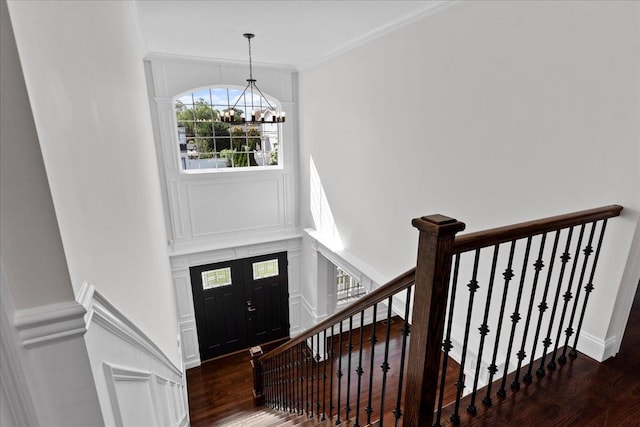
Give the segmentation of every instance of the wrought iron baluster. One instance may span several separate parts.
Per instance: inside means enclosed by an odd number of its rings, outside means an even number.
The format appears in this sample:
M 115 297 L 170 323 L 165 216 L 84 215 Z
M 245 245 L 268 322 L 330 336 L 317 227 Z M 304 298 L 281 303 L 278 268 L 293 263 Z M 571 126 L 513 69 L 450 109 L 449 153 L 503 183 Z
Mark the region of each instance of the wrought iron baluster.
M 531 354 L 527 373 L 524 375 L 523 380 L 526 383 L 532 383 L 532 372 L 534 365 L 534 361 L 540 332 L 544 314 L 548 308 L 547 299 L 552 274 L 560 235 L 560 230 L 557 230 L 555 234 L 554 242 L 550 259 L 549 269 L 548 270 L 542 300 L 538 306 L 539 314 L 535 335 L 533 341 L 533 346 Z
M 367 415 L 367 425 L 371 424 L 371 416 L 373 412 L 372 403 L 373 381 L 374 365 L 374 361 L 375 345 L 377 341 L 376 332 L 377 308 L 377 304 L 373 304 L 373 318 L 371 328 L 371 336 L 369 340 L 371 344 L 370 355 L 370 365 L 369 380 L 368 401 L 366 409 L 365 407 L 365 412 Z
M 506 392 L 505 388 L 509 366 L 509 365 L 517 324 L 521 318 L 519 311 L 526 274 L 532 238 L 528 236 L 527 240 L 520 281 L 514 311 L 511 317 L 512 323 L 506 358 L 505 361 L 505 366 L 500 388 L 497 393 L 501 397 L 506 397 Z M 511 385 L 512 389 L 517 390 L 520 384 L 514 381 Z
M 278 407 L 277 402 L 278 404 L 278 400 L 277 377 L 277 371 L 276 373 L 277 365 L 277 356 L 275 356 L 271 359 L 272 363 L 272 367 L 271 371 L 273 396 L 272 402 L 273 400 L 272 408 L 277 409 Z
M 317 389 L 316 412 L 316 416 L 320 416 L 321 409 L 320 396 L 320 380 L 321 376 L 320 371 L 320 362 L 321 358 L 320 353 L 320 332 L 316 336 L 316 352 L 315 356 L 316 364 L 316 385 Z
M 274 377 L 274 381 L 276 393 L 276 409 L 280 409 L 280 397 L 281 399 L 280 390 L 280 356 L 278 353 L 274 359 L 274 365 L 273 369 Z
M 309 369 L 310 368 L 309 363 L 309 345 L 308 340 L 304 340 L 304 369 L 305 387 L 304 385 L 306 397 L 305 402 L 305 407 L 307 415 L 311 416 L 311 398 L 309 392 L 309 386 L 314 384 L 311 384 L 311 373 Z M 310 388 L 313 389 L 313 387 Z
M 345 405 L 345 420 L 349 420 L 350 413 L 351 409 L 350 402 L 351 378 L 352 366 L 352 352 L 353 346 L 352 342 L 353 320 L 353 315 L 349 319 L 349 329 L 347 349 L 348 349 L 348 355 L 347 378 L 346 400 Z
M 290 349 L 291 355 L 291 375 L 290 380 L 292 396 L 292 412 L 297 414 L 298 410 L 298 375 L 296 361 L 297 363 L 297 353 L 294 346 Z
M 434 427 L 441 427 L 441 418 L 445 385 L 446 381 L 446 374 L 448 362 L 448 354 L 453 347 L 451 343 L 451 335 L 456 292 L 457 286 L 460 261 L 460 254 L 456 254 L 455 257 L 453 273 L 451 283 L 451 290 L 449 296 L 449 308 L 445 339 L 443 341 L 443 358 L 439 396 L 435 418 Z
M 490 309 L 490 305 L 494 282 L 499 249 L 499 245 L 495 245 L 493 253 L 492 263 L 486 300 L 483 322 L 479 327 L 480 339 L 474 379 L 470 404 L 467 408 L 468 413 L 475 415 L 477 411 L 475 404 L 478 383 L 484 345 L 486 335 L 490 332 L 489 328 L 487 323 Z
M 393 412 L 395 420 L 395 427 L 397 427 L 399 420 L 402 416 L 401 406 L 404 375 L 404 370 L 406 355 L 407 339 L 410 333 L 409 316 L 411 301 L 411 293 L 413 285 L 407 288 L 406 295 L 405 309 L 404 324 L 402 330 L 402 336 L 403 334 L 402 342 L 398 382 L 396 406 Z
M 326 328 L 323 332 L 324 358 L 322 365 L 323 365 L 323 387 L 322 410 L 322 415 L 321 419 L 322 421 L 326 420 L 326 381 L 327 377 L 326 372 L 326 364 L 328 356 L 327 347 L 327 341 Z
M 339 328 L 339 340 L 338 345 L 339 349 L 338 364 L 337 372 L 336 374 L 338 379 L 337 396 L 337 412 L 336 425 L 341 424 L 341 420 L 340 416 L 341 412 L 341 393 L 343 372 L 342 371 L 343 345 L 342 341 L 343 335 L 343 321 L 341 321 Z
M 310 338 L 311 342 L 310 367 L 310 385 L 311 393 L 310 404 L 311 402 L 309 417 L 312 418 L 314 417 L 314 388 L 315 384 L 314 367 L 313 360 L 314 362 L 314 346 L 313 342 L 315 338 L 313 336 Z
M 364 372 L 362 365 L 363 350 L 364 326 L 364 322 L 365 310 L 361 310 L 360 315 L 359 345 L 358 366 L 356 372 L 358 377 L 357 382 L 356 405 L 356 409 L 355 422 L 354 427 L 360 427 L 360 410 L 361 390 L 362 376 Z
M 573 335 L 574 331 L 573 327 L 576 312 L 579 301 L 580 293 L 582 287 L 584 283 L 584 278 L 590 256 L 593 251 L 592 243 L 595 233 L 596 224 L 594 221 L 591 225 L 590 235 L 587 244 L 583 250 L 584 258 L 579 280 L 577 285 L 576 294 L 570 318 L 567 329 L 565 331 L 566 336 L 561 358 L 566 362 L 566 354 L 570 337 Z
M 298 376 L 299 390 L 299 394 L 300 404 L 298 410 L 300 416 L 304 413 L 305 406 L 304 408 L 305 398 L 304 393 L 305 389 L 304 388 L 305 384 L 304 373 L 304 343 L 300 343 L 298 353 L 298 370 L 299 378 Z
M 538 370 L 536 371 L 536 375 L 541 378 L 545 376 L 545 362 L 548 348 L 549 348 L 552 342 L 550 338 L 553 330 L 554 323 L 557 307 L 560 297 L 561 288 L 567 263 L 571 259 L 570 250 L 570 245 L 573 234 L 573 226 L 569 230 L 565 245 L 564 253 L 560 256 L 561 266 L 557 285 L 548 328 L 546 338 L 542 341 L 544 348 L 543 353 Z M 551 370 L 556 369 L 555 361 L 552 357 L 547 367 Z
M 315 373 L 316 372 L 315 378 L 316 390 L 316 416 L 319 417 L 320 415 L 320 333 L 316 333 L 316 343 L 315 354 L 314 359 L 316 364 L 315 369 L 316 367 Z M 312 404 L 313 407 L 313 401 Z
M 471 319 L 475 294 L 479 287 L 477 279 L 477 275 L 480 255 L 480 249 L 475 250 L 472 278 L 467 285 L 470 293 L 466 319 L 462 353 L 458 378 L 456 385 L 456 397 L 453 414 L 449 417 L 454 424 L 459 424 L 460 420 L 459 411 L 463 388 L 464 388 L 464 368 L 466 359 Z
M 595 271 L 597 265 L 605 231 L 607 222 L 607 219 L 604 219 L 602 225 L 598 242 L 592 266 L 588 283 L 585 286 L 585 296 L 578 325 L 577 327 L 576 336 L 571 350 L 569 354 L 574 360 L 577 356 L 577 344 L 585 313 L 589 297 L 594 288 L 593 282 Z
M 526 343 L 533 307 L 535 300 L 536 290 L 540 272 L 544 268 L 543 257 L 544 249 L 546 241 L 546 233 L 544 233 L 541 238 L 537 261 L 533 265 L 535 270 L 531 293 L 523 333 L 521 348 L 517 354 L 518 362 L 516 372 L 511 387 L 513 390 L 518 390 L 520 386 L 519 381 L 519 377 L 522 366 L 522 362 L 526 356 L 525 349 Z M 526 383 L 527 379 L 523 379 Z
M 279 381 L 280 385 L 281 403 L 281 410 L 286 410 L 286 384 L 284 380 L 286 373 L 285 371 L 286 367 L 285 353 L 281 353 L 279 357 L 280 361 L 279 364 Z
M 289 410 L 289 401 L 288 378 L 287 379 L 288 372 L 288 358 L 286 351 L 282 353 L 282 363 L 283 361 L 281 378 L 283 394 L 283 400 L 284 404 L 283 408 L 284 412 Z
M 570 276 L 565 293 L 563 296 L 564 301 L 563 308 L 559 322 L 557 332 L 556 340 L 552 356 L 552 360 L 556 359 L 557 352 L 559 347 L 560 339 L 562 332 L 562 328 L 569 303 L 573 296 L 571 291 L 573 287 L 573 282 L 578 261 L 580 254 L 580 250 L 582 239 L 584 235 L 585 225 L 581 225 L 577 245 L 576 243 L 575 253 Z M 558 357 L 557 362 L 563 365 L 566 361 L 566 357 Z
M 380 420 L 377 427 L 383 427 L 384 419 L 384 404 L 386 392 L 387 372 L 389 371 L 390 367 L 388 362 L 389 358 L 390 332 L 391 328 L 391 320 L 392 310 L 393 296 L 388 297 L 387 305 L 388 303 L 386 322 L 387 320 L 385 339 L 384 358 L 383 362 L 381 366 L 382 374 L 381 403 L 380 408 Z
M 293 353 L 293 349 L 287 350 L 288 356 L 288 379 L 287 377 L 288 382 L 289 400 L 289 413 L 295 412 L 295 379 Z
M 500 312 L 497 324 L 496 337 L 494 345 L 494 349 L 492 359 L 492 363 L 488 366 L 489 376 L 486 394 L 482 401 L 484 405 L 488 406 L 492 405 L 491 390 L 492 392 L 493 379 L 494 375 L 499 371 L 496 364 L 500 340 L 502 327 L 506 305 L 506 302 L 510 283 L 514 276 L 512 268 L 516 244 L 516 241 L 511 241 L 509 255 L 506 269 L 502 274 L 504 281 L 503 293 L 502 295 Z
M 334 408 L 333 401 L 334 367 L 335 352 L 334 349 L 335 342 L 334 327 L 336 325 L 331 325 L 331 336 L 330 359 L 330 375 L 329 373 L 330 382 L 329 389 L 330 387 L 329 406 L 329 418 L 333 418 L 333 410 Z
M 269 377 L 270 369 L 270 361 L 268 360 L 264 362 L 263 363 L 263 368 L 264 366 L 263 373 L 264 394 L 265 402 L 265 406 L 270 407 L 270 381 Z

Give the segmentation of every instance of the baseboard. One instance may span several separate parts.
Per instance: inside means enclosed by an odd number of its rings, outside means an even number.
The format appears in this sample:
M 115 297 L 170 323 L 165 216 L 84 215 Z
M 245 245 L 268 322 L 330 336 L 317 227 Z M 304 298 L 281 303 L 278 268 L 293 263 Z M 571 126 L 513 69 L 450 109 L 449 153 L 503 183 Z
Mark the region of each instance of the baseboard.
M 584 331 L 582 331 L 579 338 L 577 348 L 578 351 L 586 355 L 599 362 L 603 361 L 610 357 L 614 356 L 617 346 L 618 340 L 616 336 L 611 337 L 605 340 L 603 340 Z

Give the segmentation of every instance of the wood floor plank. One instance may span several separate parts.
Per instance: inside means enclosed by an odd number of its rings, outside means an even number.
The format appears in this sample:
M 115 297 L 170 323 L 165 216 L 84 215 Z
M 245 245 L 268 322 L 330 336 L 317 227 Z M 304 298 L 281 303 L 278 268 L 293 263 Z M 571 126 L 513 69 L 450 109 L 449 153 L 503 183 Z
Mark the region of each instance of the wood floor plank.
M 538 427 L 561 426 L 636 427 L 640 426 L 640 288 L 634 301 L 626 332 L 618 355 L 601 363 L 582 355 L 551 373 L 529 385 L 524 384 L 518 392 L 510 393 L 503 399 L 493 396 L 494 406 L 487 408 L 477 403 L 478 415 L 472 416 L 466 412 L 469 398 L 462 399 L 460 407 L 461 426 L 525 426 Z M 443 426 L 455 425 L 449 419 L 454 406 L 443 409 Z
M 187 370 L 187 377 L 191 426 L 196 427 L 220 425 L 255 412 L 252 397 L 252 373 L 250 368 L 248 351 L 206 362 L 202 366 Z M 404 322 L 399 318 L 394 318 L 391 325 L 389 352 L 389 361 L 391 368 L 387 375 L 385 409 L 387 425 L 392 425 L 393 416 L 392 411 L 395 407 L 397 399 L 398 369 L 402 339 L 401 328 Z M 384 360 L 384 337 L 386 333 L 386 323 L 378 322 L 376 326 L 376 334 L 378 341 L 375 346 L 374 357 L 374 386 L 372 390 L 372 420 L 378 420 L 381 403 L 381 379 L 382 373 L 380 366 Z M 371 362 L 370 325 L 363 328 L 362 365 L 365 372 L 362 377 L 360 403 L 360 422 L 366 419 L 365 409 L 368 404 L 368 387 Z M 356 370 L 359 350 L 359 328 L 353 330 L 352 337 L 353 348 L 352 352 L 351 387 L 349 404 L 351 408 L 351 418 L 354 418 L 358 400 L 355 395 L 357 380 Z M 447 377 L 451 379 L 445 389 L 445 403 L 455 399 L 454 374 L 460 369 L 458 364 L 451 359 L 448 364 Z M 343 371 L 340 411 L 343 420 L 346 401 L 346 378 L 349 374 L 346 370 L 348 357 L 345 350 L 342 361 Z M 338 354 L 334 359 L 333 416 L 337 414 L 337 398 L 338 382 L 335 377 L 338 366 Z M 314 382 L 314 403 L 317 399 L 319 388 L 321 396 L 325 396 L 323 380 L 318 384 Z M 328 415 L 331 397 L 328 389 L 330 382 L 329 377 L 326 382 L 327 390 L 324 405 Z M 319 367 L 321 379 L 325 365 L 321 362 L 312 364 L 315 373 Z M 343 346 L 346 346 L 348 335 L 346 331 L 343 335 Z M 338 335 L 333 342 L 338 353 Z M 331 369 L 327 362 L 326 372 L 328 377 Z M 317 407 L 313 407 L 313 413 L 317 414 Z M 319 399 L 322 411 L 322 399 Z

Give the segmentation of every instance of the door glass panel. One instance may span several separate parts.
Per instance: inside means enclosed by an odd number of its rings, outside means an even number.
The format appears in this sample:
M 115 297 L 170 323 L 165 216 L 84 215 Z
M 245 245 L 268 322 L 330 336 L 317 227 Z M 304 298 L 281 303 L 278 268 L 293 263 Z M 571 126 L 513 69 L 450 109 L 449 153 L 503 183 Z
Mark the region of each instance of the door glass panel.
M 277 276 L 279 275 L 278 258 L 270 260 L 252 263 L 253 273 L 253 280 L 263 279 L 265 278 Z
M 227 286 L 232 284 L 231 275 L 231 270 L 230 266 L 225 268 L 217 269 L 213 270 L 205 271 L 201 273 L 202 277 L 202 286 L 204 290 L 220 287 Z

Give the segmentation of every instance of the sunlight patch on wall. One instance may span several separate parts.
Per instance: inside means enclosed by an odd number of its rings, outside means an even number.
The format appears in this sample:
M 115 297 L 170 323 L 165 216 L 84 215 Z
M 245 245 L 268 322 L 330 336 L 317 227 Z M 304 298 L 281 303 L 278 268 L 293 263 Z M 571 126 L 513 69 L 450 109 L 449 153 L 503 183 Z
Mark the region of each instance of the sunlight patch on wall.
M 314 223 L 314 228 L 322 237 L 323 242 L 331 251 L 341 251 L 344 247 L 341 239 L 324 189 L 319 175 L 312 157 L 310 155 L 310 208 Z

